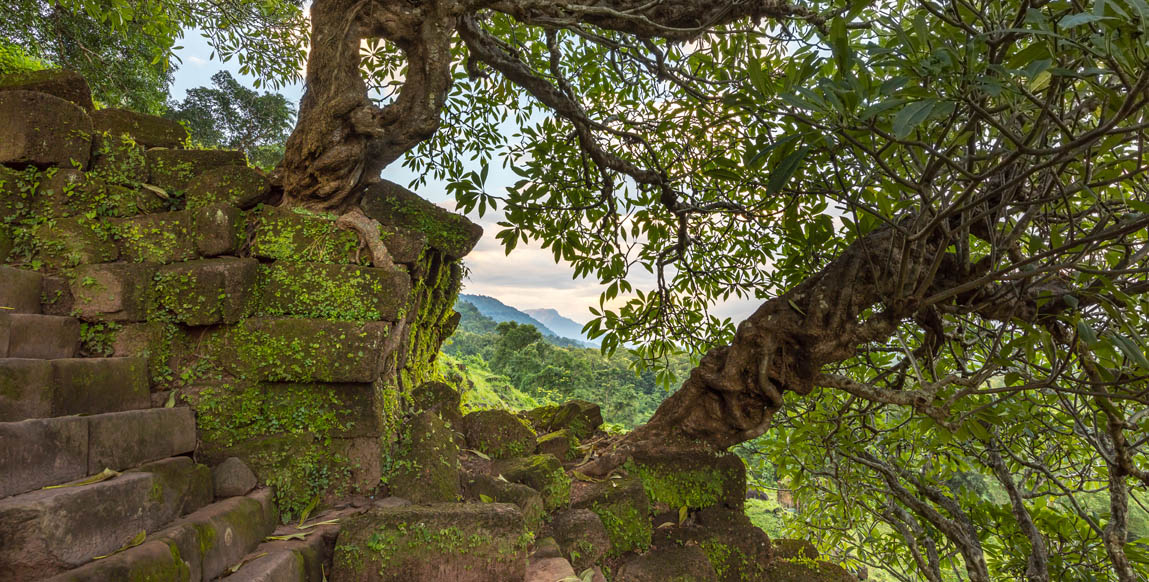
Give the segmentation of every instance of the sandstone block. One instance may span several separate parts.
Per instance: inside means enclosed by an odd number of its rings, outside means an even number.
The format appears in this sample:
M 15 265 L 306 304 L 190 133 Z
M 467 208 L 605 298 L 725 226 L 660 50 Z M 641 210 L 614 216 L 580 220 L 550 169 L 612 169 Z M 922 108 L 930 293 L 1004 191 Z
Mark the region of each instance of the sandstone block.
M 228 150 L 195 150 L 153 149 L 146 152 L 149 171 L 149 183 L 170 191 L 184 191 L 193 178 L 211 169 L 226 166 L 247 164 L 243 152 Z
M 196 448 L 195 419 L 190 407 L 152 408 L 89 416 L 89 435 L 88 472 L 93 475 L 106 468 L 121 470 L 152 461 L 191 452 Z
M 177 211 L 131 217 L 112 221 L 123 257 L 129 261 L 139 262 L 172 263 L 197 258 L 195 241 L 192 235 L 192 216 L 186 211 Z
M 207 347 L 230 374 L 256 381 L 289 382 L 371 383 L 378 377 L 386 340 L 390 331 L 389 324 L 372 322 L 341 322 L 316 319 L 276 318 L 249 318 L 232 328 L 221 330 L 208 340 Z
M 46 419 L 33 419 L 16 422 L 0 422 L 0 498 L 35 490 L 47 485 L 62 483 L 78 479 L 87 475 L 88 428 L 87 419 L 80 417 L 65 417 Z
M 460 493 L 460 480 L 458 466 L 458 448 L 454 441 L 452 429 L 434 412 L 424 412 L 417 415 L 406 424 L 406 432 L 398 444 L 395 454 L 395 472 L 389 476 L 387 483 L 392 494 L 417 503 L 448 502 L 456 501 Z
M 180 148 L 188 136 L 187 131 L 177 122 L 162 118 L 121 109 L 109 108 L 97 110 L 92 113 L 93 130 L 100 132 L 106 132 L 113 137 L 128 135 L 136 142 L 145 147 Z
M 554 582 L 575 576 L 575 571 L 570 563 L 558 553 L 558 548 L 553 539 L 545 538 L 536 543 L 536 550 L 529 556 L 525 582 Z
M 380 234 L 383 242 L 395 263 L 406 264 L 414 264 L 422 255 L 423 251 L 427 245 L 427 236 L 420 231 L 398 226 L 388 226 L 380 225 Z
M 540 492 L 544 501 L 544 506 L 549 512 L 570 504 L 571 480 L 564 471 L 560 462 L 552 455 L 543 454 L 528 457 L 508 459 L 496 462 L 493 466 L 493 472 L 500 474 L 509 481 L 524 484 Z
M 564 429 L 538 437 L 536 449 L 540 454 L 551 454 L 563 462 L 571 460 L 575 458 L 577 451 L 577 440 L 565 429 Z
M 47 69 L 36 71 L 23 71 L 7 73 L 0 77 L 0 92 L 18 90 L 45 93 L 71 102 L 90 112 L 93 108 L 90 88 L 86 80 L 77 73 L 71 71 L 58 69 Z
M 238 208 L 225 204 L 212 205 L 192 210 L 192 219 L 194 227 L 194 237 L 196 249 L 202 256 L 211 257 L 236 254 L 244 237 L 244 215 Z
M 219 258 L 193 261 L 160 267 L 155 277 L 152 314 L 167 313 L 178 322 L 191 326 L 201 326 L 221 323 L 233 324 L 243 317 L 256 277 L 257 263 L 254 259 Z
M 568 558 L 575 569 L 580 572 L 600 562 L 609 552 L 611 548 L 610 538 L 605 527 L 597 514 L 588 509 L 570 509 L 555 513 L 551 523 L 552 532 L 564 556 Z
M 765 566 L 773 557 L 771 542 L 766 533 L 754 526 L 742 511 L 719 507 L 711 507 L 698 512 L 689 524 L 666 528 L 656 528 L 654 544 L 660 547 L 698 546 L 702 549 L 715 569 L 719 582 L 740 582 L 744 580 L 773 579 L 765 576 Z
M 97 129 L 94 133 L 92 143 L 92 155 L 89 175 L 101 178 L 111 184 L 124 185 L 133 185 L 147 178 L 146 148 L 127 134 L 116 135 Z M 150 197 L 160 198 L 149 192 Z
M 222 579 L 222 582 L 308 582 L 307 573 L 304 568 L 302 557 L 292 552 L 275 552 L 265 554 L 246 563 L 236 572 Z
M 137 358 L 78 358 L 51 360 L 52 372 L 52 416 L 61 416 L 75 414 L 92 414 L 142 409 L 150 407 L 149 384 L 145 360 Z
M 524 517 L 524 521 L 528 529 L 534 531 L 541 522 L 545 516 L 543 498 L 539 492 L 526 485 L 498 479 L 494 477 L 482 474 L 473 474 L 463 479 L 464 495 L 470 501 L 486 501 L 484 497 L 499 503 L 512 503 L 518 506 Z
M 102 582 L 126 580 L 169 581 L 197 581 L 201 579 L 193 576 L 190 566 L 181 556 L 178 549 L 166 543 L 158 541 L 147 541 L 142 545 L 63 573 L 49 579 L 48 582 Z
M 449 426 L 456 430 L 462 429 L 461 395 L 457 390 L 445 383 L 436 381 L 422 383 L 411 392 L 412 402 L 412 408 L 415 412 L 430 411 L 436 413 L 447 422 Z
M 2 310 L 11 313 L 27 313 L 36 314 L 41 313 L 41 287 L 43 279 L 42 275 L 37 272 L 0 265 L 0 280 L 4 281 L 0 288 L 0 306 L 8 309 Z
M 60 167 L 85 169 L 90 159 L 91 120 L 83 108 L 69 101 L 44 93 L 20 90 L 0 91 L 0 163 L 15 166 Z
M 610 555 L 616 556 L 634 550 L 644 550 L 651 545 L 652 528 L 650 520 L 650 501 L 645 491 L 641 480 L 632 475 L 622 479 L 614 479 L 580 488 L 572 499 L 571 507 L 575 509 L 589 509 L 598 515 L 607 531 L 611 544 Z
M 263 172 L 245 165 L 228 165 L 205 171 L 194 178 L 188 183 L 186 195 L 188 209 L 193 209 L 224 204 L 242 209 L 249 209 L 265 199 L 270 189 L 270 184 Z
M 252 256 L 261 258 L 295 262 L 305 262 L 367 265 L 370 260 L 368 254 L 358 252 L 360 245 L 358 237 L 353 231 L 338 229 L 333 225 L 337 217 L 294 209 L 264 206 L 252 213 L 254 232 L 251 247 Z
M 214 580 L 256 547 L 274 530 L 277 516 L 272 499 L 271 489 L 264 488 L 242 497 L 232 497 L 207 506 L 178 520 L 165 530 L 156 534 L 158 540 L 167 541 L 180 549 L 180 554 L 196 561 L 203 580 Z
M 458 259 L 468 254 L 482 236 L 482 228 L 464 217 L 437 206 L 397 184 L 384 180 L 367 188 L 362 201 L 363 212 L 369 217 L 379 221 L 383 225 L 413 229 L 425 234 L 429 245 L 440 250 L 453 259 Z
M 37 256 L 53 267 L 96 264 L 114 261 L 119 257 L 119 251 L 108 232 L 97 222 L 84 216 L 66 217 L 36 227 L 32 234 L 37 246 Z
M 147 361 L 149 377 L 156 381 L 171 372 L 171 361 L 173 357 L 174 345 L 180 333 L 174 324 L 157 321 L 123 324 L 117 329 L 112 331 L 111 354 L 118 357 L 138 357 Z M 161 400 L 161 406 L 165 400 Z
M 469 447 L 480 451 L 493 458 L 519 457 L 533 453 L 536 442 L 535 432 L 521 420 L 509 412 L 501 409 L 492 409 L 471 412 L 463 417 L 462 429 Z
M 411 284 L 407 273 L 400 269 L 385 269 L 336 264 L 292 263 L 280 261 L 269 265 L 261 265 L 259 271 L 259 297 L 257 301 L 256 316 L 290 316 L 359 321 L 396 321 L 401 308 L 408 303 Z
M 453 504 L 389 508 L 375 508 L 347 520 L 340 532 L 335 552 L 332 582 L 430 582 L 444 580 L 460 582 L 503 582 L 525 579 L 527 539 L 521 514 L 515 506 L 501 503 Z
M 45 276 L 42 281 L 41 288 L 41 305 L 44 315 L 71 316 L 74 305 L 74 299 L 72 295 L 68 278 L 61 276 Z
M 685 582 L 717 582 L 717 577 L 714 569 L 701 549 L 695 546 L 677 547 L 661 548 L 640 556 L 635 556 L 621 566 L 615 578 L 616 582 L 664 582 L 668 580 L 681 580 Z
M 127 321 L 142 321 L 146 319 L 154 277 L 156 272 L 156 265 L 148 264 L 117 263 L 102 265 L 82 265 L 76 269 L 76 276 L 71 288 L 75 301 L 75 308 L 81 318 L 91 320 Z
M 691 508 L 702 508 L 719 505 L 739 510 L 743 507 L 746 490 L 746 472 L 744 463 L 735 455 L 727 453 L 718 454 L 708 450 L 676 451 L 668 453 L 638 453 L 634 455 L 632 468 L 640 477 L 651 501 L 663 509 L 676 509 L 683 506 Z
M 11 314 L 0 312 L 0 347 L 4 342 L 3 338 L 7 336 L 7 352 L 0 351 L 0 357 L 44 359 L 72 358 L 76 356 L 80 346 L 80 326 L 79 321 L 71 317 L 15 313 Z
M 194 464 L 188 457 L 173 460 L 168 468 L 175 478 L 166 479 L 149 472 L 126 473 L 113 479 L 90 485 L 30 492 L 0 500 L 0 579 L 27 580 L 44 578 L 83 564 L 95 556 L 110 554 L 143 531 L 154 531 L 178 516 L 186 501 L 185 492 L 190 483 Z
M 52 416 L 52 367 L 49 361 L 33 359 L 0 359 L 0 422 L 9 422 L 27 419 Z
M 857 582 L 857 579 L 840 566 L 824 561 L 818 561 L 811 563 L 805 560 L 793 559 L 777 559 L 771 561 L 766 568 L 766 579 L 772 582 Z

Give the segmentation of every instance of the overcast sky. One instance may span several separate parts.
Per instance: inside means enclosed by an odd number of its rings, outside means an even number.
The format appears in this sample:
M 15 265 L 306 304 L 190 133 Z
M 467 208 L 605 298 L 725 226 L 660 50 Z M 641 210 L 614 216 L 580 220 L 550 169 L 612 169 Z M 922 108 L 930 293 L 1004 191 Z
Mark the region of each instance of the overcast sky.
M 494 236 L 500 228 L 496 226 L 499 216 L 489 213 L 481 219 L 476 214 L 468 217 L 484 226 L 484 236 L 465 261 L 471 272 L 465 284 L 466 293 L 492 296 L 507 304 L 520 309 L 553 308 L 572 320 L 584 323 L 592 317 L 588 308 L 597 306 L 602 287 L 593 279 L 572 279 L 572 269 L 566 263 L 556 264 L 551 253 L 536 243 L 517 247 L 508 257 Z M 175 74 L 171 91 L 172 99 L 182 100 L 188 88 L 211 85 L 210 76 L 224 68 L 246 86 L 251 87 L 253 79 L 240 74 L 235 60 L 225 63 L 210 59 L 211 49 L 198 33 L 192 32 L 180 43 L 184 48 L 177 53 L 182 62 Z M 455 207 L 442 185 L 430 182 L 416 192 L 423 197 L 449 209 Z M 717 314 L 739 321 L 748 315 L 757 304 L 749 302 L 733 302 L 716 309 Z M 512 183 L 517 178 L 493 163 L 487 185 L 488 191 L 494 192 Z M 383 172 L 385 177 L 406 187 L 414 176 L 397 163 Z M 279 92 L 297 105 L 302 92 L 301 85 L 283 87 Z M 651 281 L 632 280 L 637 287 L 648 287 Z

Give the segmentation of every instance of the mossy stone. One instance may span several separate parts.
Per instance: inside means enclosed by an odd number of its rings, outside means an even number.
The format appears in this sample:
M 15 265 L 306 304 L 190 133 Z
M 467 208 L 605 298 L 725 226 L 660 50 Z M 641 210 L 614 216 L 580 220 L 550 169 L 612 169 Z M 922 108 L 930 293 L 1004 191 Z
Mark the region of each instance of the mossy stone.
M 447 504 L 376 507 L 345 521 L 336 543 L 332 582 L 406 582 L 414 580 L 451 580 L 457 582 L 503 582 L 525 579 L 527 548 L 531 539 L 525 528 L 522 515 L 515 505 L 499 503 Z
M 634 455 L 633 461 L 626 466 L 640 476 L 650 500 L 661 509 L 675 510 L 684 506 L 691 508 L 703 508 L 720 504 L 733 509 L 742 510 L 746 489 L 745 465 L 735 454 L 714 452 L 704 449 L 686 449 L 663 452 L 642 452 Z
M 266 176 L 260 170 L 243 165 L 229 165 L 208 170 L 198 175 L 188 183 L 186 192 L 187 208 L 191 209 L 200 208 L 222 203 L 248 210 L 265 199 L 270 189 L 270 184 Z
M 149 149 L 146 154 L 149 173 L 149 183 L 172 192 L 183 192 L 194 177 L 214 168 L 235 165 L 246 165 L 246 159 L 242 152 L 231 150 L 190 150 L 168 149 Z
M 540 492 L 543 497 L 545 507 L 549 512 L 570 504 L 571 480 L 556 457 L 548 454 L 540 454 L 527 457 L 507 459 L 495 463 L 492 468 L 493 472 L 500 474 L 509 481 L 524 484 Z
M 651 522 L 649 518 L 651 505 L 641 480 L 635 476 L 623 476 L 594 483 L 580 490 L 576 498 L 572 499 L 572 509 L 589 509 L 598 515 L 607 531 L 611 542 L 610 555 L 615 556 L 635 550 L 643 550 L 650 547 L 652 532 Z
M 775 559 L 796 559 L 816 560 L 821 556 L 816 547 L 809 541 L 801 539 L 776 539 L 772 541 L 773 555 Z
M 101 222 L 81 216 L 49 221 L 35 228 L 33 235 L 36 246 L 35 256 L 51 267 L 57 268 L 113 262 L 120 257 L 119 249 L 113 241 L 110 233 Z
M 244 214 L 238 208 L 225 204 L 218 204 L 190 210 L 194 232 L 193 237 L 196 250 L 201 256 L 208 257 L 238 254 L 244 235 Z
M 418 385 L 411 393 L 411 407 L 414 412 L 433 411 L 446 421 L 453 429 L 458 430 L 462 428 L 461 395 L 457 390 L 443 382 L 431 381 Z
M 479 502 L 489 502 L 514 503 L 522 511 L 527 529 L 534 532 L 542 522 L 545 516 L 545 510 L 542 495 L 536 490 L 524 484 L 516 483 L 482 474 L 473 474 L 463 479 L 463 488 L 465 497 L 469 500 Z
M 589 509 L 569 509 L 554 513 L 551 523 L 551 530 L 565 557 L 570 561 L 577 573 L 598 564 L 607 556 L 611 548 L 610 538 L 599 516 Z
M 615 582 L 716 582 L 716 575 L 705 554 L 696 546 L 659 548 L 643 555 L 633 557 L 621 566 L 615 578 Z
M 346 321 L 395 321 L 409 299 L 410 279 L 406 272 L 398 268 L 387 269 L 348 265 L 313 263 L 295 263 L 280 261 L 267 265 L 261 265 L 258 272 L 258 296 L 254 312 L 255 316 L 294 316 Z
M 88 111 L 93 110 L 93 104 L 90 87 L 85 79 L 77 73 L 69 70 L 59 69 L 46 69 L 33 71 L 28 70 L 8 72 L 0 76 L 0 91 L 22 90 L 46 93 L 71 102 Z
M 253 231 L 250 251 L 253 257 L 284 261 L 367 265 L 370 261 L 369 253 L 359 253 L 360 241 L 355 231 L 335 228 L 336 216 L 311 212 L 300 209 L 289 209 L 263 205 L 252 211 L 249 218 Z
M 74 307 L 79 317 L 89 320 L 124 321 L 145 321 L 152 300 L 151 295 L 157 266 L 149 263 L 112 263 L 108 264 L 85 264 L 78 267 L 71 285 L 71 292 L 74 298 Z
M 569 433 L 567 429 L 560 430 L 538 437 L 536 450 L 540 453 L 553 455 L 561 461 L 565 462 L 574 459 L 577 454 L 578 440 Z
M 743 512 L 722 507 L 711 507 L 696 513 L 690 525 L 656 529 L 654 544 L 659 547 L 670 546 L 696 545 L 704 551 L 715 570 L 719 582 L 766 582 L 772 580 L 765 576 L 765 567 L 772 557 L 772 544 L 766 533 L 754 526 Z
M 498 409 L 471 412 L 463 417 L 463 430 L 468 446 L 496 459 L 525 456 L 534 452 L 536 444 L 536 436 L 533 430 L 519 418 L 507 411 Z
M 415 415 L 407 425 L 407 432 L 397 445 L 392 473 L 387 479 L 391 494 L 418 503 L 444 502 L 457 501 L 460 496 L 460 486 L 458 448 L 454 441 L 452 428 L 434 412 L 428 411 Z
M 840 566 L 828 562 L 793 559 L 774 559 L 766 567 L 766 579 L 770 582 L 857 582 L 857 579 Z
M 82 170 L 87 168 L 91 153 L 92 122 L 87 112 L 81 107 L 67 100 L 45 93 L 22 90 L 0 91 L 0 142 L 0 163 L 16 167 L 34 166 L 38 168 L 74 168 Z
M 153 299 L 149 312 L 150 316 L 193 326 L 236 323 L 243 317 L 255 283 L 258 264 L 254 259 L 225 258 L 192 261 L 160 267 L 155 276 Z
M 369 187 L 364 193 L 361 204 L 365 214 L 386 226 L 403 227 L 419 231 L 426 235 L 428 244 L 440 250 L 452 259 L 459 259 L 469 253 L 482 235 L 482 228 L 464 217 L 441 208 L 397 184 L 384 180 Z
M 93 128 L 99 132 L 105 132 L 114 137 L 127 135 L 140 145 L 147 147 L 177 148 L 182 146 L 188 136 L 188 132 L 179 123 L 160 117 L 148 115 L 122 109 L 107 108 L 97 110 L 92 113 Z
M 195 242 L 192 236 L 192 216 L 186 211 L 176 211 L 111 220 L 122 255 L 127 261 L 140 262 L 173 263 L 198 258 Z

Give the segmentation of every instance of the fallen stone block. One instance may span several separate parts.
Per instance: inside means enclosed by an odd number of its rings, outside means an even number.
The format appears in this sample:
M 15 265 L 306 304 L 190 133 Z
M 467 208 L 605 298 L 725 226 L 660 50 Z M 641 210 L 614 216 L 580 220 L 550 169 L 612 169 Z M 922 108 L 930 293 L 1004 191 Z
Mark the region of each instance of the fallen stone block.
M 30 165 L 42 168 L 55 167 L 85 169 L 89 163 L 92 121 L 83 108 L 67 100 L 45 93 L 21 90 L 0 91 L 0 164 L 20 167 Z
M 256 476 L 243 461 L 235 457 L 229 457 L 212 469 L 214 489 L 216 497 L 231 497 L 244 495 L 256 487 L 258 483 Z
M 386 480 L 392 494 L 416 503 L 448 502 L 456 501 L 460 493 L 460 479 L 458 467 L 458 448 L 454 441 L 452 428 L 434 412 L 424 412 L 414 416 L 405 426 L 405 433 L 397 445 L 395 453 L 395 470 Z
M 530 531 L 535 531 L 546 515 L 542 495 L 534 489 L 524 484 L 512 482 L 483 474 L 472 474 L 463 479 L 463 489 L 465 498 L 472 501 L 481 502 L 489 502 L 512 503 L 518 506 L 523 515 L 526 526 Z
M 670 580 L 688 580 L 692 582 L 717 582 L 717 576 L 713 567 L 702 550 L 696 546 L 660 548 L 643 555 L 633 557 L 620 567 L 615 577 L 615 582 L 664 582 Z
M 444 580 L 460 582 L 503 582 L 525 579 L 527 536 L 520 511 L 513 505 L 497 503 L 462 504 L 450 503 L 425 506 L 375 507 L 360 515 L 347 519 L 340 531 L 335 551 L 332 582 L 430 582 Z
M 471 412 L 463 417 L 462 428 L 468 446 L 496 459 L 525 456 L 533 453 L 536 445 L 536 436 L 533 430 L 517 417 L 506 410 L 498 409 L 492 409 Z
M 650 517 L 650 501 L 643 487 L 642 481 L 633 475 L 619 479 L 611 479 L 603 482 L 580 485 L 572 495 L 571 508 L 576 509 L 589 509 L 599 516 L 608 534 L 611 543 L 610 556 L 616 556 L 635 550 L 643 550 L 650 547 L 652 532 Z
M 633 455 L 633 463 L 628 465 L 642 480 L 651 502 L 657 505 L 657 509 L 672 510 L 685 506 L 694 509 L 720 505 L 733 509 L 742 510 L 746 491 L 746 472 L 744 463 L 734 454 L 713 452 L 708 450 L 699 449 L 662 453 L 640 452 Z
M 499 474 L 509 481 L 524 484 L 541 493 L 546 511 L 552 511 L 570 504 L 571 479 L 565 473 L 559 460 L 552 455 L 542 454 L 519 458 L 505 459 L 494 463 L 492 470 L 495 474 Z
M 588 509 L 570 509 L 554 513 L 550 528 L 564 556 L 569 559 L 573 567 L 580 572 L 597 564 L 610 553 L 611 545 L 610 538 L 605 527 L 597 514 Z
M 535 549 L 528 558 L 525 582 L 555 582 L 576 576 L 575 571 L 570 563 L 562 556 L 554 539 L 550 538 L 545 538 L 535 543 Z

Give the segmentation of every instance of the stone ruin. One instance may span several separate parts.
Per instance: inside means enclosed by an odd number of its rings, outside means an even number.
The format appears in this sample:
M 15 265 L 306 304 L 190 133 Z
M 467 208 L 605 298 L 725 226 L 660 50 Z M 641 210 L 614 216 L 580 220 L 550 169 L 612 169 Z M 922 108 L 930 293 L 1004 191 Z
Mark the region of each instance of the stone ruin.
M 691 453 L 635 458 L 605 481 L 583 476 L 573 469 L 608 441 L 597 405 L 576 401 L 520 413 L 492 410 L 462 413 L 458 389 L 441 381 L 434 359 L 459 320 L 453 306 L 463 277 L 461 261 L 481 236 L 481 228 L 388 182 L 365 192 L 362 211 L 377 222 L 390 260 L 380 261 L 331 215 L 278 207 L 267 177 L 234 151 L 188 149 L 185 129 L 161 118 L 94 106 L 85 80 L 67 72 L 41 72 L 0 79 L 0 424 L 0 580 L 108 581 L 373 581 L 552 582 L 579 577 L 620 582 L 691 581 L 823 582 L 853 580 L 843 569 L 821 561 L 810 544 L 772 542 L 741 512 L 746 490 L 744 465 L 733 455 Z

